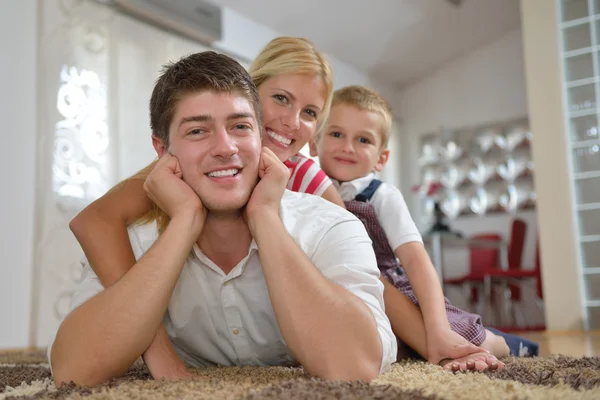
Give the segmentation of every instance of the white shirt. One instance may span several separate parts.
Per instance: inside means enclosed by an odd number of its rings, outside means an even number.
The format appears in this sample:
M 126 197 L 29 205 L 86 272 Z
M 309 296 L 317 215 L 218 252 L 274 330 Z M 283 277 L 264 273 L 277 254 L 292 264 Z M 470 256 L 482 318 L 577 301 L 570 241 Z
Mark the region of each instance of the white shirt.
M 402 245 L 411 242 L 418 242 L 423 243 L 422 238 L 412 218 L 402 195 L 398 188 L 383 181 L 368 203 L 372 204 L 380 225 L 386 235 L 389 245 L 394 252 Z M 352 181 L 340 183 L 337 181 L 333 181 L 341 196 L 344 201 L 350 201 L 354 200 L 356 196 L 366 189 L 375 177 L 373 173 L 364 177 L 356 179 Z
M 296 365 L 279 329 L 269 296 L 256 244 L 253 240 L 247 256 L 227 275 L 195 246 L 184 266 L 171 298 L 163 321 L 177 353 L 188 365 L 195 367 L 221 365 Z M 345 288 L 363 301 L 372 312 L 376 322 L 383 350 L 381 373 L 397 358 L 397 343 L 384 309 L 383 292 L 372 244 L 361 222 L 347 211 L 319 197 L 286 190 L 281 203 L 281 216 L 284 226 L 296 242 L 325 277 Z M 82 281 L 73 294 L 70 311 L 103 290 L 103 286 L 86 261 Z M 138 260 L 157 240 L 157 231 L 154 224 L 129 228 L 129 233 L 135 256 Z M 48 350 L 48 357 L 54 338 L 52 336 Z

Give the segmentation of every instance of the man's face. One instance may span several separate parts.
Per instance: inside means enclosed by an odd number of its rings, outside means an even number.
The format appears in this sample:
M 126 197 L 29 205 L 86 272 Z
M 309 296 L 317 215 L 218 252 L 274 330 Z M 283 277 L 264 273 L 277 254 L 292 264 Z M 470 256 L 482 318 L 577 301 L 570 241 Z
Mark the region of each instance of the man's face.
M 206 208 L 212 212 L 230 212 L 240 210 L 247 202 L 257 182 L 259 161 L 261 149 L 260 131 L 251 103 L 241 95 L 234 93 L 218 93 L 206 91 L 186 96 L 178 102 L 170 127 L 170 145 L 169 152 L 178 159 L 183 175 L 183 179 L 195 191 Z

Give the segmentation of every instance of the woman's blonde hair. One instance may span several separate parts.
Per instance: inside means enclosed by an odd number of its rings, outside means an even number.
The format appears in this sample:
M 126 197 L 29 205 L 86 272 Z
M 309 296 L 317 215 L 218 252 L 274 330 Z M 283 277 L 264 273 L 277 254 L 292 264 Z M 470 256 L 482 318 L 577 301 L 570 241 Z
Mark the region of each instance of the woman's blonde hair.
M 316 135 L 323 128 L 329 115 L 333 94 L 333 76 L 331 67 L 324 55 L 317 50 L 312 42 L 304 38 L 288 37 L 279 37 L 272 40 L 265 46 L 252 63 L 248 71 L 253 82 L 257 88 L 271 77 L 288 74 L 310 74 L 320 76 L 325 86 L 326 92 L 325 103 L 317 121 Z M 159 233 L 164 232 L 169 221 L 169 217 L 154 203 L 152 209 L 138 220 L 135 224 L 143 224 L 156 221 Z M 145 180 L 156 164 L 155 160 L 153 163 L 138 172 L 128 179 Z

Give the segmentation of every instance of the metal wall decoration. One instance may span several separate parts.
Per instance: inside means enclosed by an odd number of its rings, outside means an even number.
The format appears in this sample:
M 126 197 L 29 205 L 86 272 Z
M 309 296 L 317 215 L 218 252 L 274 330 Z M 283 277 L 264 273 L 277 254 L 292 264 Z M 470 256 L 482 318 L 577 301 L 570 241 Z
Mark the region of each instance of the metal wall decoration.
M 431 221 L 434 216 L 434 206 L 436 202 L 447 219 L 453 220 L 463 215 L 484 215 L 497 212 L 514 213 L 522 209 L 534 207 L 536 199 L 533 180 L 534 165 L 531 156 L 530 146 L 532 135 L 526 118 L 471 128 L 460 129 L 452 131 L 446 130 L 425 135 L 421 138 L 419 163 L 420 171 L 419 194 L 424 204 L 424 221 Z M 432 186 L 437 189 L 431 191 Z

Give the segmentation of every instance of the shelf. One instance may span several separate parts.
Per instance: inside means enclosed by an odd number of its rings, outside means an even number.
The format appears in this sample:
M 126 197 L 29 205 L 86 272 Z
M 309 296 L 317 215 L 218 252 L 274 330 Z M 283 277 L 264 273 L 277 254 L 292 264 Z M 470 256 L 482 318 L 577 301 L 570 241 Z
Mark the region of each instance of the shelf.
M 577 210 L 578 211 L 582 211 L 595 210 L 600 209 L 600 202 L 598 203 L 591 203 L 581 204 L 576 206 Z
M 582 148 L 595 145 L 600 145 L 600 138 L 596 138 L 598 139 L 581 140 L 577 141 L 571 141 L 571 147 L 575 149 L 576 148 Z
M 586 23 L 591 23 L 595 21 L 600 20 L 600 14 L 595 14 L 593 15 L 592 15 L 576 19 L 563 22 L 559 23 L 559 27 L 562 29 L 566 29 L 577 26 L 582 25 Z
M 588 78 L 580 79 L 577 80 L 567 81 L 566 86 L 567 84 L 567 88 L 573 88 L 583 86 L 600 82 L 600 79 L 597 77 L 592 77 Z
M 593 108 L 591 109 L 576 111 L 568 112 L 568 116 L 571 118 L 575 118 L 585 116 L 595 115 L 600 113 L 600 109 Z
M 595 267 L 591 268 L 584 268 L 583 270 L 583 274 L 586 275 L 595 275 L 600 274 L 600 267 Z
M 600 240 L 600 235 L 587 235 L 585 236 L 580 236 L 579 238 L 580 242 L 588 243 L 593 242 L 599 242 Z
M 585 172 L 574 173 L 572 177 L 576 180 L 594 178 L 599 178 L 600 176 L 600 171 L 589 171 Z
M 585 303 L 586 307 L 600 307 L 600 300 L 586 300 Z

